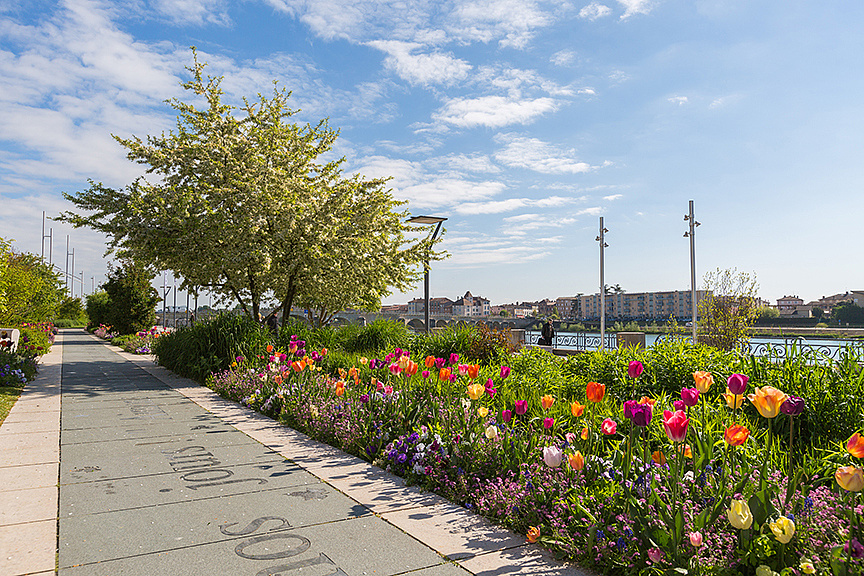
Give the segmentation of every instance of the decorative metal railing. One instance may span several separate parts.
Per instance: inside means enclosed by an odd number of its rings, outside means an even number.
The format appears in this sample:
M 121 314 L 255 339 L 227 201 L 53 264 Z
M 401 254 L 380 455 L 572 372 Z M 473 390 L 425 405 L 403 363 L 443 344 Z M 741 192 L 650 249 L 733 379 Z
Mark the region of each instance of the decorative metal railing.
M 554 336 L 552 347 L 557 348 L 575 350 L 591 350 L 599 348 L 601 340 L 600 335 L 595 333 L 577 332 L 579 333 L 558 333 Z M 530 345 L 537 345 L 542 333 L 538 331 L 526 331 L 524 338 L 525 344 Z M 605 336 L 605 343 L 604 347 L 608 349 L 617 347 L 617 338 L 615 333 L 607 333 Z

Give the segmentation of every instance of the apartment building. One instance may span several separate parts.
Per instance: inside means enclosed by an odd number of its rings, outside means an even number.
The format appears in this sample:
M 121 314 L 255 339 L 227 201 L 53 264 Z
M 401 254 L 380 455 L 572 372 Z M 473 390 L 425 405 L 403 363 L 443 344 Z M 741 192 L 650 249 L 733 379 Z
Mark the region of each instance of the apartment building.
M 605 299 L 606 317 L 613 320 L 650 319 L 666 319 L 670 317 L 690 319 L 692 315 L 692 295 L 689 291 L 674 291 L 631 293 L 614 293 L 606 294 Z M 600 293 L 579 297 L 580 318 L 586 320 L 596 319 L 600 317 Z M 699 302 L 708 296 L 708 291 L 697 291 L 697 307 Z

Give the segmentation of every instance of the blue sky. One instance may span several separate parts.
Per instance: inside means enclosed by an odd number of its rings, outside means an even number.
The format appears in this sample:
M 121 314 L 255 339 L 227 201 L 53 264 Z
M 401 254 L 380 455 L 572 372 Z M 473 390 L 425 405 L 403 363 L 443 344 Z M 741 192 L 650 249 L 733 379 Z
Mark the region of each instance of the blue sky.
M 248 0 L 0 1 L 0 236 L 14 238 L 17 249 L 40 253 L 41 214 L 69 209 L 60 193 L 86 189 L 88 178 L 119 188 L 141 173 L 109 135 L 143 136 L 171 129 L 175 116 L 163 101 L 180 96 L 193 44 L 212 75 L 224 75 L 228 100 L 269 90 L 273 79 L 291 91 L 302 122 L 326 119 L 342 131 L 334 153 L 346 156 L 345 170 L 373 177 L 390 176 L 394 197 L 408 200 L 411 213 L 448 216 L 444 246 L 452 257 L 433 266 L 431 295 L 455 297 L 469 290 L 497 304 L 598 291 L 598 218 L 603 215 L 607 229 L 606 281 L 630 291 L 689 289 L 689 248 L 683 216 L 692 198 L 701 224 L 696 237 L 698 276 L 719 267 L 757 273 L 761 296 L 770 300 L 794 293 L 807 300 L 864 286 L 864 266 L 858 264 L 864 240 L 864 161 L 864 4 L 855 2 L 630 0 L 555 2 L 536 0 Z M 63 264 L 67 233 L 87 290 L 105 274 L 104 242 L 96 233 L 49 222 L 55 231 L 53 262 Z M 413 293 L 390 295 L 385 304 L 422 296 L 422 282 Z

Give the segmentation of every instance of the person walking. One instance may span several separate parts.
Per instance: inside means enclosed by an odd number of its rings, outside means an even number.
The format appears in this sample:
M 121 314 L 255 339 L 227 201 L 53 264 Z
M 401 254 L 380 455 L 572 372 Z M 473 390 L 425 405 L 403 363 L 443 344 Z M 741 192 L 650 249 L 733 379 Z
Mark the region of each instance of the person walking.
M 540 345 L 548 346 L 552 346 L 553 344 L 555 332 L 552 323 L 551 319 L 548 318 L 541 331 L 541 338 L 539 342 Z

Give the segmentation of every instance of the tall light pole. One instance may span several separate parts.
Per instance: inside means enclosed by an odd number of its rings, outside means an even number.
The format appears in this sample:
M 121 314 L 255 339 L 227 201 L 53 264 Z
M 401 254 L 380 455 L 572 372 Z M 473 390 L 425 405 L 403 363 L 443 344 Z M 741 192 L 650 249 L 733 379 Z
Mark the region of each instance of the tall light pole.
M 430 332 L 429 318 L 430 314 L 429 281 L 429 260 L 427 255 L 424 265 L 424 326 L 426 333 Z M 436 225 L 435 229 L 430 240 L 434 242 L 440 232 L 443 222 L 448 218 L 431 216 L 416 216 L 409 219 L 408 222 L 420 224 Z
M 601 335 L 599 349 L 603 351 L 605 344 L 605 284 L 604 249 L 609 246 L 605 242 L 605 233 L 609 231 L 604 226 L 604 217 L 599 217 L 599 234 L 595 240 L 599 242 L 600 248 L 600 337 Z
M 689 237 L 690 241 L 690 256 L 691 278 L 691 307 L 692 341 L 694 345 L 697 344 L 697 298 L 696 279 L 695 256 L 695 229 L 702 224 L 695 220 L 694 209 L 694 200 L 689 200 L 689 214 L 684 216 L 684 220 L 689 222 L 689 231 L 684 233 L 684 237 Z

